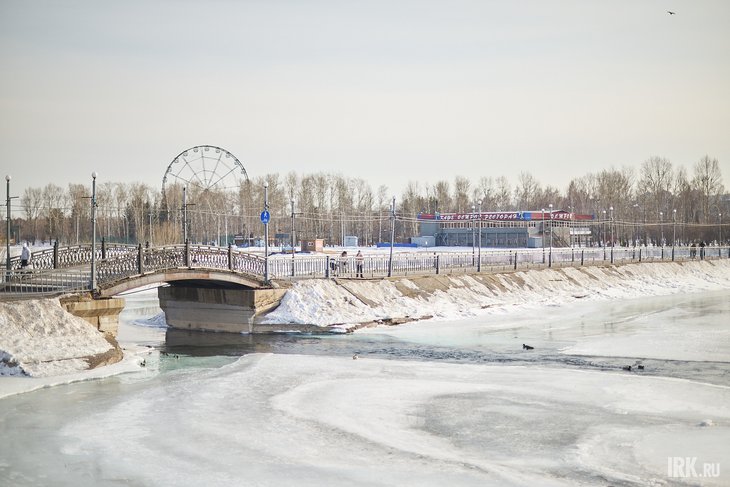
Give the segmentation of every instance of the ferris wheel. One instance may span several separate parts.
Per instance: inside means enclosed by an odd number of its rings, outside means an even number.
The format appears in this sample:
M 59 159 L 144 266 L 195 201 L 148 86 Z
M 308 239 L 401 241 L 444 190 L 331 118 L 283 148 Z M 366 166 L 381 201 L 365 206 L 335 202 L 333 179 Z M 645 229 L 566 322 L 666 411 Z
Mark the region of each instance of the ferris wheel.
M 227 192 L 239 189 L 241 181 L 248 180 L 247 172 L 239 160 L 227 150 L 215 146 L 201 145 L 186 150 L 177 155 L 168 166 L 163 179 L 162 188 L 164 194 L 166 185 L 180 184 L 197 192 L 203 192 L 210 190 Z

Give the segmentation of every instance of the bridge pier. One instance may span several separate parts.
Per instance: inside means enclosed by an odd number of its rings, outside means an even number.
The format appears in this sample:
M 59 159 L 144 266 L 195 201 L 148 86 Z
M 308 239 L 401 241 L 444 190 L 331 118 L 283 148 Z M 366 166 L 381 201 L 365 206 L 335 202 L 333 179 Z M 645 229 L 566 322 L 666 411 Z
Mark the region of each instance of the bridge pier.
M 241 287 L 232 288 L 177 284 L 158 288 L 160 307 L 165 313 L 166 321 L 170 327 L 184 330 L 217 331 L 235 333 L 256 333 L 254 323 L 258 316 L 278 306 L 287 289 L 249 289 Z

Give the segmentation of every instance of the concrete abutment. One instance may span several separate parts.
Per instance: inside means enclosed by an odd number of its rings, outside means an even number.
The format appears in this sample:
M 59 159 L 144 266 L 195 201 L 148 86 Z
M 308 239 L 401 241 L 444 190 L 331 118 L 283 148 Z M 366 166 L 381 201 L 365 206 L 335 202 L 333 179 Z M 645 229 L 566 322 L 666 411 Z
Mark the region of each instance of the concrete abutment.
M 124 308 L 125 302 L 124 298 L 86 299 L 77 296 L 70 298 L 62 298 L 60 301 L 61 306 L 68 312 L 83 319 L 92 325 L 98 330 L 109 335 L 116 337 L 118 329 L 118 316 Z

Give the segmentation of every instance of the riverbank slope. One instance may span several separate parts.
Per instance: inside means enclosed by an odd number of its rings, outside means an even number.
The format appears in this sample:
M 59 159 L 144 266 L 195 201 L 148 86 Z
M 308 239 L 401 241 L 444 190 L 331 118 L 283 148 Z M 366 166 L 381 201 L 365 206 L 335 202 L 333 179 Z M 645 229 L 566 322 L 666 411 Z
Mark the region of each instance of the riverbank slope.
M 730 289 L 730 260 L 665 263 L 649 263 L 608 266 L 569 267 L 490 274 L 439 275 L 357 280 L 350 279 L 310 280 L 296 282 L 287 292 L 278 308 L 266 315 L 262 323 L 295 324 L 309 324 L 349 331 L 361 326 L 383 323 L 392 324 L 418 319 L 431 318 L 447 319 L 472 316 L 487 312 L 500 312 L 512 307 L 535 307 L 564 305 L 579 300 L 606 300 Z

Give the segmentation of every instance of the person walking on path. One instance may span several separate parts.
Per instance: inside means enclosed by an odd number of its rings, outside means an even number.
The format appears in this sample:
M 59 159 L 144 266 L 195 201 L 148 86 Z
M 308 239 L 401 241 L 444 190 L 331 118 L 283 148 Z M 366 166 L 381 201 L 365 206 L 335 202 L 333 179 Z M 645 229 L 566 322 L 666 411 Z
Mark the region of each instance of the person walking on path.
M 363 268 L 364 258 L 360 250 L 359 249 L 356 255 L 356 277 L 361 278 L 363 278 Z
M 23 245 L 21 253 L 21 268 L 25 269 L 28 265 L 30 260 L 30 251 L 28 247 L 27 243 L 23 243 Z

